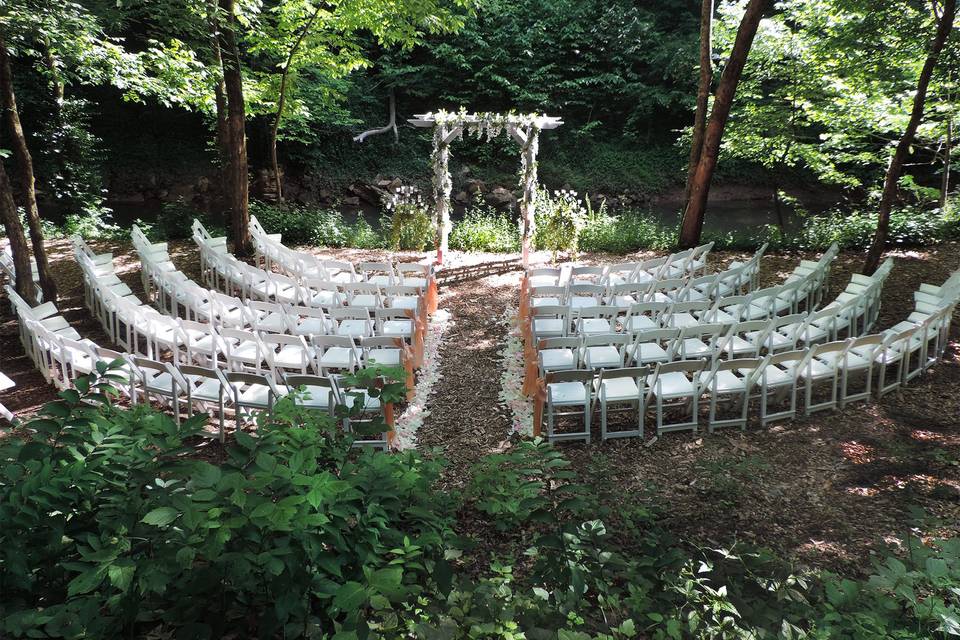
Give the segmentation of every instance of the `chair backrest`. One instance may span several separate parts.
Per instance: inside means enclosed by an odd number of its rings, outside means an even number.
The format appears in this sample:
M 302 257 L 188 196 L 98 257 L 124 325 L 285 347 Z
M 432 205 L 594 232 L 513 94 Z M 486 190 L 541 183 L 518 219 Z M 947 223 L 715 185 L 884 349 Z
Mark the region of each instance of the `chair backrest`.
M 299 335 L 281 334 L 264 334 L 259 337 L 263 343 L 268 346 L 279 345 L 286 345 L 299 346 L 305 349 L 307 346 L 303 337 Z
M 644 366 L 640 367 L 630 367 L 607 369 L 600 370 L 600 382 L 607 380 L 627 377 L 632 378 L 641 382 L 641 387 L 651 372 L 650 367 Z
M 549 338 L 540 338 L 537 344 L 537 349 L 541 351 L 552 349 L 578 349 L 582 344 L 583 339 L 580 337 L 551 337 Z
M 363 307 L 337 307 L 330 309 L 329 314 L 330 317 L 336 320 L 371 320 L 369 310 Z
M 404 347 L 404 342 L 401 338 L 390 336 L 372 336 L 370 337 L 360 337 L 359 341 L 360 347 L 366 350 L 373 349 L 398 349 Z
M 616 333 L 610 333 L 606 334 L 596 334 L 583 337 L 582 344 L 584 348 L 599 346 L 615 346 L 622 348 L 628 344 L 633 342 L 632 336 Z
M 546 373 L 545 382 L 548 385 L 556 383 L 573 382 L 580 382 L 586 384 L 592 382 L 595 376 L 594 371 L 582 370 L 564 370 Z
M 340 391 L 335 379 L 331 377 L 296 374 L 286 374 L 283 379 L 286 386 L 290 389 L 299 389 L 302 387 L 318 387 L 328 389 L 332 403 L 337 404 L 341 403 Z
M 312 342 L 316 347 L 323 349 L 330 347 L 338 347 L 356 349 L 356 342 L 353 337 L 349 336 L 335 335 L 318 335 L 313 337 Z
M 567 318 L 570 314 L 570 307 L 565 305 L 542 305 L 532 308 L 531 311 L 532 315 L 536 317 L 561 318 Z

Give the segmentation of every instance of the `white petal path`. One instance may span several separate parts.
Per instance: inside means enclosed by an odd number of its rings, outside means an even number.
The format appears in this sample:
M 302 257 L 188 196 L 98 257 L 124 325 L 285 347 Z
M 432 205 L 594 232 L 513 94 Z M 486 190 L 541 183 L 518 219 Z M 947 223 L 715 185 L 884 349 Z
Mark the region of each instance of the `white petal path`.
M 440 372 L 441 364 L 440 348 L 443 340 L 443 335 L 452 323 L 450 312 L 439 308 L 430 318 L 424 341 L 424 353 L 423 366 L 419 369 L 413 400 L 409 402 L 405 410 L 396 420 L 394 431 L 395 437 L 392 445 L 395 450 L 403 450 L 415 448 L 417 443 L 416 433 L 430 413 L 426 406 L 436 384 L 441 378 Z
M 511 433 L 529 437 L 533 437 L 533 403 L 522 391 L 525 371 L 523 345 L 517 321 L 517 311 L 509 308 L 504 313 L 501 321 L 507 328 L 504 346 L 500 353 L 502 362 L 501 388 L 499 396 L 502 404 L 509 408 L 512 414 Z

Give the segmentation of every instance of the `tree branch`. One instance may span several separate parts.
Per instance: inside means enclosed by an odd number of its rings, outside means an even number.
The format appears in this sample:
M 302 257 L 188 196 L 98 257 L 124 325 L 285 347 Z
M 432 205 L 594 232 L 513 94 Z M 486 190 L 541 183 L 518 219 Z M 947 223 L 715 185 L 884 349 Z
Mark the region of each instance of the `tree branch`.
M 389 121 L 384 127 L 372 129 L 363 132 L 353 138 L 353 142 L 362 143 L 367 138 L 374 135 L 384 134 L 392 130 L 394 134 L 395 142 L 399 142 L 399 136 L 396 121 L 396 104 L 394 91 L 391 89 L 389 95 Z

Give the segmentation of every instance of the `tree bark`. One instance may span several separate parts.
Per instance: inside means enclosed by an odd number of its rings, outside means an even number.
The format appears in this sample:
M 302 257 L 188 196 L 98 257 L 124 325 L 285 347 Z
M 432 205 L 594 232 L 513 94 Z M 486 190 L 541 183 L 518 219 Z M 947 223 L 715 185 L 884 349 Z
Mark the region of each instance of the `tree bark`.
M 684 194 L 684 203 L 689 199 L 692 182 L 702 150 L 707 118 L 707 113 L 713 74 L 712 65 L 712 28 L 714 5 L 713 0 L 702 0 L 700 30 L 699 69 L 698 89 L 695 116 L 693 127 L 687 176 Z
M 18 294 L 26 300 L 31 302 L 36 300 L 36 290 L 33 282 L 30 255 L 23 227 L 19 218 L 16 205 L 13 198 L 11 185 L 2 162 L 0 160 L 0 215 L 5 233 L 9 241 L 16 275 L 14 287 Z
M 271 164 L 274 175 L 277 198 L 278 203 L 283 201 L 282 182 L 278 166 L 277 145 L 278 132 L 285 105 L 287 87 L 290 68 L 294 58 L 320 12 L 325 7 L 324 3 L 318 3 L 315 11 L 311 14 L 294 43 L 290 49 L 283 67 L 279 92 L 277 110 L 271 127 L 269 143 L 271 155 Z
M 223 57 L 223 74 L 225 89 L 227 113 L 227 143 L 224 148 L 228 154 L 226 170 L 227 196 L 231 220 L 230 228 L 234 245 L 234 253 L 240 256 L 249 256 L 252 252 L 249 228 L 249 199 L 248 166 L 245 133 L 245 111 L 239 51 L 236 39 L 235 0 L 218 0 L 225 17 L 220 30 L 220 45 Z
M 929 46 L 928 53 L 919 77 L 909 122 L 889 163 L 880 202 L 877 229 L 872 243 L 868 251 L 862 272 L 867 275 L 872 275 L 879 266 L 889 233 L 889 220 L 893 204 L 898 192 L 898 186 L 904 164 L 909 154 L 915 135 L 923 116 L 927 91 L 940 54 L 953 26 L 957 10 L 957 0 L 945 0 L 937 25 L 937 30 Z
M 229 126 L 227 116 L 226 92 L 223 73 L 223 62 L 220 45 L 220 36 L 217 0 L 208 0 L 208 18 L 211 41 L 211 50 L 213 61 L 217 76 L 214 86 L 216 138 L 218 153 L 218 166 L 221 192 L 226 196 L 229 191 L 228 169 L 229 161 Z M 225 226 L 229 229 L 231 221 L 229 215 L 224 215 Z
M 685 248 L 695 246 L 700 240 L 711 180 L 716 167 L 722 137 L 739 81 L 760 22 L 765 12 L 772 4 L 772 0 L 749 0 L 738 30 L 730 57 L 722 73 L 705 133 L 702 148 L 690 186 L 690 195 L 686 204 L 681 226 L 679 244 Z
M 32 159 L 19 117 L 13 83 L 9 54 L 4 39 L 0 35 L 0 98 L 11 138 L 13 155 L 17 166 L 17 171 L 24 208 L 26 212 L 32 247 L 44 300 L 53 302 L 57 301 L 57 290 L 55 281 L 50 273 L 36 199 L 35 182 Z
M 947 128 L 944 153 L 944 162 L 943 173 L 941 181 L 941 191 L 939 201 L 939 207 L 941 212 L 945 212 L 948 205 L 948 201 L 950 185 L 951 162 L 951 158 L 953 142 L 953 120 L 951 114 L 947 123 Z

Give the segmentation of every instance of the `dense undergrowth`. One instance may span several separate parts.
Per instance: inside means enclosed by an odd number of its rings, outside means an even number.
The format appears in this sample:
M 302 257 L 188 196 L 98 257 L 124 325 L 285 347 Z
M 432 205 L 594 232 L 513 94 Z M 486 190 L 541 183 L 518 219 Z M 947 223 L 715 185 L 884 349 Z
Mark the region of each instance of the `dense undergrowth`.
M 486 457 L 473 468 L 465 492 L 442 490 L 437 482 L 444 460 L 411 452 L 391 455 L 356 450 L 330 417 L 299 410 L 289 398 L 278 403 L 274 419 L 261 421 L 253 433 L 240 432 L 220 455 L 196 455 L 203 416 L 177 426 L 169 416 L 144 405 L 123 409 L 112 404 L 114 375 L 103 362 L 94 377 L 82 379 L 18 431 L 27 437 L 6 436 L 0 449 L 0 628 L 4 637 L 97 638 L 484 638 L 587 640 L 591 638 L 943 638 L 960 635 L 960 542 L 906 540 L 908 552 L 878 559 L 868 579 L 796 571 L 761 548 L 701 549 L 675 539 L 662 528 L 654 499 L 615 507 L 602 486 L 585 487 L 560 452 L 542 442 L 519 442 L 507 452 Z M 467 569 L 499 539 L 486 570 Z M 459 534 L 458 517 L 490 529 Z M 403 387 L 392 382 L 384 390 L 384 401 L 402 396 Z M 361 372 L 360 381 L 373 381 L 371 372 Z

